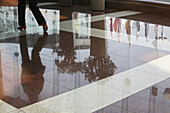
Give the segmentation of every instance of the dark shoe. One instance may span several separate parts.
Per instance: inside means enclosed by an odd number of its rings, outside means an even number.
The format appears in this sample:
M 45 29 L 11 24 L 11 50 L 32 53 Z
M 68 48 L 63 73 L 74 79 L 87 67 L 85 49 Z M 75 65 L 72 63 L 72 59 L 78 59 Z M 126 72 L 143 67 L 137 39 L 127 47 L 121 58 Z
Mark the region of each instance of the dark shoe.
M 18 27 L 18 30 L 26 30 L 26 25 Z
M 48 30 L 48 26 L 47 26 L 46 22 L 43 22 L 42 24 L 44 32 L 46 32 Z

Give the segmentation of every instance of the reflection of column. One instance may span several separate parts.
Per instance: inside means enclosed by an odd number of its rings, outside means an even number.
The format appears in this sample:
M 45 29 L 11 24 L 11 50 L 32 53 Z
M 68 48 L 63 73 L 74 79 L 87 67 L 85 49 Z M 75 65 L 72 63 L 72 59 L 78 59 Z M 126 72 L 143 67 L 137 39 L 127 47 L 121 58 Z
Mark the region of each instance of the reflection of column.
M 90 52 L 90 56 L 106 57 L 105 56 L 107 55 L 107 51 L 106 42 L 108 42 L 104 39 L 97 38 L 93 37 L 91 37 L 91 41 Z
M 110 30 L 111 36 L 113 39 L 113 18 L 110 18 Z
M 15 20 L 17 20 L 17 9 L 16 7 L 13 11 L 14 11 L 14 25 L 14 29 L 17 30 L 17 25 L 18 27 L 17 21 L 16 22 Z
M 158 25 L 156 23 L 155 28 L 155 39 L 159 39 L 159 34 L 158 29 Z
M 148 113 L 155 113 L 155 105 L 156 97 L 158 92 L 158 88 L 154 87 L 152 87 L 152 89 L 150 91 L 149 106 L 149 107 L 148 111 L 149 109 Z
M 63 52 L 67 51 L 68 52 L 70 48 L 73 48 L 73 37 L 72 33 L 63 31 L 60 31 L 59 34 L 59 47 L 57 48 L 60 48 L 62 52 L 65 51 Z M 60 80 L 59 74 L 58 70 L 58 67 L 55 65 L 58 64 L 60 62 L 59 55 L 58 56 L 56 60 L 55 58 L 55 61 L 53 65 L 53 84 L 54 82 L 53 89 L 53 95 L 58 95 L 59 93 L 59 86 L 57 86 L 61 84 L 59 82 Z M 72 8 L 70 7 L 61 7 L 60 12 L 60 21 L 67 19 L 71 19 L 72 17 Z M 64 56 L 65 54 L 66 53 L 60 53 Z M 59 29 L 61 29 L 60 27 Z M 61 66 L 60 68 L 62 68 Z M 72 28 L 72 25 L 71 26 Z
M 57 53 L 58 55 L 57 59 L 56 59 L 54 67 L 56 65 L 60 67 L 55 67 L 54 73 L 53 77 L 54 83 L 55 84 L 59 85 L 60 83 L 59 84 L 60 79 L 58 69 L 60 69 L 64 68 L 65 65 L 69 65 L 71 64 L 66 64 L 69 62 L 65 62 L 68 61 L 73 62 L 74 60 L 72 54 L 73 56 L 72 52 L 74 52 L 73 47 L 74 49 L 74 44 L 73 33 L 62 31 L 60 31 L 59 36 L 59 52 L 61 53 Z M 62 7 L 60 10 L 60 17 L 61 15 L 60 21 L 67 19 L 72 19 L 72 8 L 66 7 Z M 54 95 L 55 95 L 59 94 L 59 90 L 55 85 L 53 86 L 55 91 L 54 90 Z M 59 56 L 65 57 L 64 58 L 63 63 L 61 66 L 59 62 L 60 62 Z M 71 27 L 72 29 L 72 22 L 68 25 L 70 29 Z M 76 85 L 76 82 L 75 83 Z
M 128 37 L 129 45 L 131 45 L 131 29 L 130 22 L 132 21 L 128 20 L 127 20 L 125 24 L 126 28 L 126 32 Z
M 60 10 L 60 20 L 63 20 L 68 19 L 66 20 L 70 19 L 68 20 L 72 19 L 72 7 L 61 7 Z M 70 27 L 72 27 L 71 25 Z
M 53 23 L 52 21 L 53 25 L 53 35 L 55 32 L 55 28 L 57 27 L 56 22 L 57 24 L 57 19 L 56 10 L 53 15 L 53 21 L 52 19 Z
M 2 99 L 4 95 L 3 80 L 2 70 L 1 57 L 1 50 L 0 52 L 0 84 L 1 86 L 0 91 L 1 93 L 0 98 Z
M 53 88 L 53 96 L 59 95 L 59 74 L 57 68 L 56 64 L 55 66 L 55 60 L 53 63 L 53 85 L 54 83 Z M 57 60 L 59 60 L 58 58 Z
M 80 72 L 76 72 L 75 75 L 75 89 L 80 87 L 80 79 L 81 73 Z
M 149 24 L 147 23 L 145 23 L 145 37 L 148 38 L 149 34 Z
M 163 40 L 168 38 L 166 37 L 164 37 L 164 29 L 162 25 L 161 27 L 162 31 L 161 32 L 161 37 L 158 37 Z
M 90 55 L 92 56 L 96 56 L 103 57 L 107 55 L 107 46 L 106 48 L 107 44 L 107 40 L 105 39 L 106 35 L 107 34 L 104 34 L 105 38 L 104 36 L 103 39 L 91 36 L 91 40 Z M 91 25 L 92 28 L 99 28 L 105 30 L 105 16 L 102 21 L 96 22 L 92 22 Z M 94 33 L 94 32 L 92 29 L 91 32 L 92 36 Z M 95 11 L 94 13 L 93 11 L 92 16 L 95 15 Z
M 121 109 L 121 113 L 128 113 L 128 98 L 126 98 L 122 100 Z
M 161 39 L 164 39 L 164 30 L 162 25 L 161 28 L 162 30 L 161 35 Z
M 105 0 L 91 0 L 91 10 L 95 10 L 104 11 L 105 9 Z
M 137 32 L 136 35 L 139 36 L 140 28 L 140 22 L 138 21 L 136 21 Z
M 20 87 L 18 87 L 19 81 L 20 83 L 19 78 L 19 72 L 17 71 L 12 72 L 14 73 L 14 79 L 16 82 L 14 85 L 14 96 L 12 97 L 17 97 L 21 94 L 19 94 Z M 14 69 L 19 70 L 18 58 L 19 54 L 18 52 L 15 52 L 13 56 L 13 65 Z M 16 47 L 16 49 L 17 49 L 17 48 Z
M 72 5 L 72 0 L 59 0 L 60 6 L 61 7 L 71 7 Z

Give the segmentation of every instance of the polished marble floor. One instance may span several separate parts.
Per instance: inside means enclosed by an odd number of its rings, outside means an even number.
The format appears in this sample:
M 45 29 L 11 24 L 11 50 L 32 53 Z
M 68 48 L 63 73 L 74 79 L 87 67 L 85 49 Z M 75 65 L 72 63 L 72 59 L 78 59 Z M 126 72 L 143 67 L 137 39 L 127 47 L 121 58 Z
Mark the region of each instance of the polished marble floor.
M 31 12 L 27 7 L 26 12 L 26 16 L 27 30 L 17 31 L 18 24 L 17 7 L 13 6 L 0 6 L 0 113 L 87 113 L 169 113 L 170 111 L 170 55 L 170 27 L 161 20 L 161 24 L 151 20 L 147 21 L 138 21 L 144 13 L 135 11 L 125 10 L 111 10 L 104 12 L 78 11 L 65 7 L 58 9 L 40 9 L 47 21 L 49 28 L 48 32 L 43 32 L 43 29 L 37 25 L 36 21 Z

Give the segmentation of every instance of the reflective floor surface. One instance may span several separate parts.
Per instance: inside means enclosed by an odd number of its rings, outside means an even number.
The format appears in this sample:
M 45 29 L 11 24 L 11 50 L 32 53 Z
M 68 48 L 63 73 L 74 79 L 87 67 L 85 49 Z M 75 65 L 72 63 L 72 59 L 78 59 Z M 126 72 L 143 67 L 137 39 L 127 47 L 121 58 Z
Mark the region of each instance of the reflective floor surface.
M 163 24 L 157 24 L 150 22 L 134 20 L 134 17 L 139 17 L 144 14 L 141 12 L 124 10 L 124 11 L 113 10 L 106 13 L 102 12 L 76 11 L 69 8 L 61 8 L 60 10 L 48 9 L 40 9 L 47 20 L 49 28 L 48 32 L 43 32 L 42 28 L 38 26 L 34 17 L 29 9 L 26 10 L 26 16 L 27 30 L 17 31 L 18 24 L 17 7 L 1 6 L 0 9 L 0 100 L 0 112 L 5 113 L 169 113 L 170 111 L 170 63 L 170 27 Z

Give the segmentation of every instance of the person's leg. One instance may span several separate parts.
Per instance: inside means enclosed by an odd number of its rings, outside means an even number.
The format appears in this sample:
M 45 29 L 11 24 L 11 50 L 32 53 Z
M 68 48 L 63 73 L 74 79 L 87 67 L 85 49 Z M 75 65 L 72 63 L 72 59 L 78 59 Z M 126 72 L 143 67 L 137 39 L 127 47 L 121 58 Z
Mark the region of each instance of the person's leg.
M 37 0 L 29 0 L 29 6 L 31 10 L 39 25 L 40 27 L 45 21 L 45 19 L 37 6 Z
M 25 22 L 25 16 L 26 4 L 26 0 L 18 0 L 18 16 L 19 26 L 25 26 L 26 25 Z

